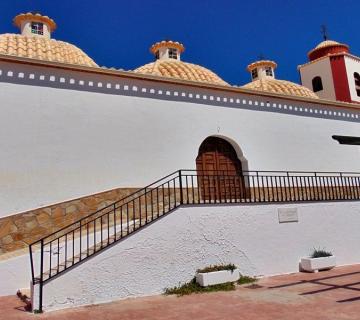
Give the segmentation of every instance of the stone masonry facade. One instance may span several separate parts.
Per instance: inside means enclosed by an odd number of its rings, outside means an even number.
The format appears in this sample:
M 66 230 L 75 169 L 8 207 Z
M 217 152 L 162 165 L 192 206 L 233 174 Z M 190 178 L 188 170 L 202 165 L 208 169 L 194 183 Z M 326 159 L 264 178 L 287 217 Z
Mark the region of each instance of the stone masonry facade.
M 24 249 L 31 243 L 63 227 L 76 221 L 81 218 L 98 210 L 135 192 L 138 188 L 120 188 L 64 202 L 41 208 L 5 217 L 0 219 L 0 256 L 17 250 Z

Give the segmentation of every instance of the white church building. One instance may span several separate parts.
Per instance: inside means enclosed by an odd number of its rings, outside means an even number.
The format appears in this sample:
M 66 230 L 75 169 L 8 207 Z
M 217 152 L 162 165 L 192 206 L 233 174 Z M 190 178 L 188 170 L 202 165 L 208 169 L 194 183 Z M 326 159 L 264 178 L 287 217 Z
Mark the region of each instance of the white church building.
M 0 295 L 10 295 L 31 287 L 33 309 L 46 311 L 131 297 L 159 294 L 166 288 L 190 280 L 198 268 L 217 263 L 235 263 L 244 274 L 259 276 L 297 272 L 299 259 L 316 247 L 326 248 L 336 255 L 338 265 L 360 263 L 360 148 L 360 58 L 350 53 L 350 46 L 326 39 L 309 52 L 309 61 L 298 67 L 303 85 L 276 78 L 276 63 L 268 60 L 257 61 L 247 66 L 250 82 L 242 86 L 233 86 L 205 67 L 186 62 L 185 46 L 175 41 L 161 41 L 151 46 L 152 61 L 130 71 L 101 67 L 84 52 L 73 44 L 54 39 L 52 35 L 57 26 L 53 19 L 38 13 L 25 13 L 14 17 L 20 34 L 0 34 Z

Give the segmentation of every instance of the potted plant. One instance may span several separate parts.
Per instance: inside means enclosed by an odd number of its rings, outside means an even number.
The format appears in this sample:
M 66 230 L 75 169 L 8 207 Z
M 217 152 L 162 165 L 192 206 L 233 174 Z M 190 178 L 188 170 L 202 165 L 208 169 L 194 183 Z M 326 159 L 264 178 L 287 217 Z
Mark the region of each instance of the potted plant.
M 310 257 L 304 258 L 302 258 L 300 263 L 301 267 L 302 270 L 310 272 L 317 272 L 321 270 L 327 270 L 332 268 L 336 266 L 336 258 L 332 253 L 322 249 L 314 249 Z
M 240 275 L 239 269 L 233 264 L 226 265 L 217 265 L 206 267 L 207 268 L 197 270 L 196 281 L 199 285 L 204 287 L 207 286 L 237 281 L 239 279 Z

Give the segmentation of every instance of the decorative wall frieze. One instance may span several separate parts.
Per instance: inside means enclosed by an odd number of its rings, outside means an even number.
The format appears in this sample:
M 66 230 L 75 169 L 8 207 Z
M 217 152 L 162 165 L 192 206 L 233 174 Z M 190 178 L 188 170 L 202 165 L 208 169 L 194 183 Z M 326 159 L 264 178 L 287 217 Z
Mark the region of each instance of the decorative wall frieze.
M 173 101 L 177 101 L 222 107 L 229 107 L 257 111 L 273 112 L 298 116 L 302 116 L 355 122 L 359 122 L 360 118 L 360 109 L 340 107 L 330 105 L 298 101 L 284 98 L 285 97 L 278 98 L 259 95 L 240 93 L 224 90 L 224 91 L 207 88 L 194 87 L 187 85 L 160 82 L 143 79 L 136 79 L 107 75 L 96 74 L 51 68 L 17 65 L 6 63 L 0 64 L 0 82 L 72 90 L 84 91 L 105 94 L 109 94 L 121 96 L 130 96 Z

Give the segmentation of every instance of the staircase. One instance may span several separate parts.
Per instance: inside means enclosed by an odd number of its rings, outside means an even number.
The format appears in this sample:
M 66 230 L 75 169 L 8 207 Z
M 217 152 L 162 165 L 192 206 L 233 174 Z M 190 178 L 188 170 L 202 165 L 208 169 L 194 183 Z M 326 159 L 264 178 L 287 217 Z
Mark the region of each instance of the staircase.
M 29 245 L 32 281 L 33 285 L 38 287 L 38 303 L 32 307 L 41 312 L 43 287 L 46 282 L 106 249 L 130 236 L 150 224 L 170 213 L 180 206 L 184 205 L 240 203 L 264 203 L 318 201 L 360 200 L 360 173 L 334 173 L 249 171 L 239 175 L 229 172 L 202 172 L 191 170 L 178 170 L 122 199 L 111 204 Z

